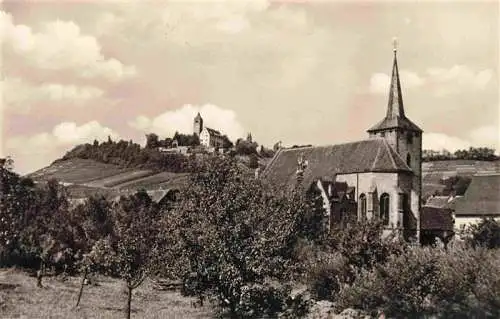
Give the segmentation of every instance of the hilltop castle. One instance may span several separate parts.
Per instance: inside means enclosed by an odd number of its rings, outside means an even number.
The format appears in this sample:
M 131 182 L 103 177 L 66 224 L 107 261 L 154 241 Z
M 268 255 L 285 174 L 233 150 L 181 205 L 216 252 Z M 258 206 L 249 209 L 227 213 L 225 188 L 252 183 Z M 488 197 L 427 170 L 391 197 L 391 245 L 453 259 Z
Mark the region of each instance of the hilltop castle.
M 406 238 L 419 238 L 420 222 L 422 155 L 422 130 L 407 118 L 405 114 L 398 68 L 396 47 L 394 49 L 393 65 L 386 116 L 380 122 L 367 130 L 368 136 L 366 140 L 337 145 L 288 149 L 280 149 L 262 174 L 263 178 L 281 186 L 292 188 L 299 184 L 309 191 L 313 189 L 320 193 L 325 204 L 326 224 L 328 228 L 355 219 L 361 220 L 380 217 L 387 229 L 401 229 Z
M 200 144 L 208 148 L 223 148 L 224 141 L 222 134 L 218 131 L 204 126 L 203 119 L 199 112 L 194 119 L 193 128 L 193 134 L 198 136 L 200 140 Z

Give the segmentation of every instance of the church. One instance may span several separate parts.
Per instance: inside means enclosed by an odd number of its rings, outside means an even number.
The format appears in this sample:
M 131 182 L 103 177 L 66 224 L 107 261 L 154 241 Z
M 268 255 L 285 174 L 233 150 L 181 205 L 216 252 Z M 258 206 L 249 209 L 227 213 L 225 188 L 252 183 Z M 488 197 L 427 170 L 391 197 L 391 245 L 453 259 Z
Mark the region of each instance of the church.
M 361 220 L 365 219 L 380 218 L 387 230 L 396 229 L 401 231 L 407 239 L 420 239 L 420 216 L 422 184 L 422 130 L 405 115 L 397 58 L 397 49 L 394 48 L 393 64 L 386 115 L 381 121 L 367 130 L 368 136 L 365 140 L 335 145 L 282 149 L 278 151 L 262 173 L 261 177 L 278 186 L 290 189 L 299 184 L 306 190 L 313 189 L 320 193 L 323 200 L 326 224 L 329 229 L 353 219 Z
M 193 128 L 193 134 L 198 136 L 200 140 L 200 144 L 208 148 L 223 148 L 224 144 L 224 140 L 222 134 L 218 131 L 204 126 L 203 119 L 199 112 L 194 119 Z

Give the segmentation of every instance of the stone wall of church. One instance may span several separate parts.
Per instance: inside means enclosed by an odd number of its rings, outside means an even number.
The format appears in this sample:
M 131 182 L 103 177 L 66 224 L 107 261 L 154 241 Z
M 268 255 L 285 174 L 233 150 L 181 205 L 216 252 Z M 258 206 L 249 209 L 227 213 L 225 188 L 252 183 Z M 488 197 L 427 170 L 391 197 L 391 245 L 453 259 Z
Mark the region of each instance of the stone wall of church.
M 373 208 L 373 213 L 375 216 L 379 216 L 379 201 L 380 197 L 383 193 L 387 193 L 389 196 L 390 209 L 389 210 L 389 225 L 393 224 L 396 227 L 398 220 L 398 199 L 397 187 L 399 182 L 397 173 L 383 173 L 369 172 L 367 173 L 357 173 L 336 175 L 336 182 L 346 182 L 348 185 L 356 188 L 356 198 L 359 202 L 359 195 L 364 194 L 368 198 L 370 190 L 372 189 L 372 185 L 376 185 L 376 190 Z

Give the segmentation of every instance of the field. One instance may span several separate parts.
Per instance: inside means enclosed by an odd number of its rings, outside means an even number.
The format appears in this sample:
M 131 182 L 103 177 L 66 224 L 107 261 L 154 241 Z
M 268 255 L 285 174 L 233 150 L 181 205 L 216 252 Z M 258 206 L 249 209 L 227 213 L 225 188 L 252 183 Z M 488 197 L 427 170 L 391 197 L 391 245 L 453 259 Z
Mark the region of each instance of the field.
M 107 278 L 100 278 L 97 286 L 85 286 L 79 308 L 74 309 L 79 287 L 79 277 L 70 277 L 65 281 L 55 277 L 44 278 L 44 288 L 36 288 L 36 279 L 17 269 L 0 269 L 0 318 L 4 319 L 17 318 L 35 318 L 39 319 L 50 318 L 73 318 L 77 319 L 84 318 L 125 318 L 126 294 L 123 283 L 119 281 Z M 196 308 L 192 306 L 193 299 L 181 296 L 180 293 L 154 290 L 151 282 L 145 281 L 140 287 L 135 290 L 132 301 L 132 318 L 159 318 L 172 319 L 176 318 L 197 319 L 213 317 L 212 309 L 206 306 Z
M 485 161 L 463 160 L 452 160 L 448 161 L 442 161 L 424 162 L 422 165 L 422 179 L 423 193 L 424 197 L 431 195 L 436 191 L 444 190 L 444 185 L 440 183 L 441 180 L 450 177 L 457 175 L 470 177 L 476 174 L 480 174 L 500 172 L 500 161 Z
M 79 198 L 98 193 L 103 194 L 118 194 L 119 190 L 133 191 L 141 188 L 152 189 L 158 189 L 160 186 L 164 188 L 181 188 L 187 184 L 187 174 L 183 173 L 175 173 L 167 172 L 155 173 L 149 170 L 145 170 L 126 168 L 121 168 L 115 165 L 100 163 L 93 160 L 85 159 L 73 159 L 54 163 L 52 165 L 27 175 L 37 181 L 45 181 L 51 178 L 55 178 L 66 185 L 71 197 Z

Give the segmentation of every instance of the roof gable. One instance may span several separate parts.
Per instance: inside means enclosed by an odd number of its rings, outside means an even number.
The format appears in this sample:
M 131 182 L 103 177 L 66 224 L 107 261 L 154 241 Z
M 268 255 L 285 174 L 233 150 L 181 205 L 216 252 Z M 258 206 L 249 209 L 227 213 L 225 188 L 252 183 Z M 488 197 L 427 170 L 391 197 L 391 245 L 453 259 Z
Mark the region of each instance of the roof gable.
M 222 136 L 222 134 L 218 131 L 214 129 L 206 127 L 205 126 L 204 130 L 206 129 L 210 136 Z
M 296 181 L 297 160 L 301 155 L 307 160 L 308 164 L 304 172 L 304 185 L 309 185 L 315 180 L 322 178 L 328 177 L 332 178 L 339 174 L 370 172 L 411 172 L 411 170 L 401 158 L 384 139 L 376 138 L 344 144 L 326 146 L 289 149 L 280 149 L 263 172 L 263 177 L 273 183 L 280 185 L 294 185 Z
M 455 207 L 457 216 L 470 216 L 477 215 L 481 216 L 496 215 L 500 215 L 500 174 L 490 175 L 476 175 L 472 177 L 472 180 L 463 197 L 457 201 Z

